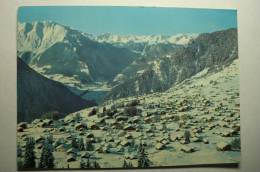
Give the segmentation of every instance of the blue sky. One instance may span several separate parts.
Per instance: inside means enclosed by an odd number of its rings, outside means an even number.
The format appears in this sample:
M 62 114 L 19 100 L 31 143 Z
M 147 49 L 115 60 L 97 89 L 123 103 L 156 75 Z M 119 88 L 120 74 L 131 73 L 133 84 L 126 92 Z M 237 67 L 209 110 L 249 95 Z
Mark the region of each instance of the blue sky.
M 39 6 L 37 7 L 20 7 L 18 11 L 18 21 L 23 22 L 46 21 L 50 20 L 85 32 L 95 34 L 110 33 L 126 35 L 132 34 L 141 35 L 150 35 L 155 34 L 170 35 L 180 33 L 194 33 L 211 32 L 224 29 L 237 27 L 237 15 L 236 10 L 205 9 L 179 8 L 171 8 L 133 7 L 111 7 L 79 6 Z

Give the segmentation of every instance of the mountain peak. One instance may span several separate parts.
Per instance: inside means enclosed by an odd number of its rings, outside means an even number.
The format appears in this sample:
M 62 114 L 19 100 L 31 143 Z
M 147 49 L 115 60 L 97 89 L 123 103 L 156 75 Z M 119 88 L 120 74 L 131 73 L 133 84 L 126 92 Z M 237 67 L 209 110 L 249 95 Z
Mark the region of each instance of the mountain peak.
M 55 43 L 58 42 L 63 41 L 66 35 L 69 30 L 69 28 L 67 27 L 51 21 L 44 21 L 42 22 L 22 23 L 18 23 L 17 30 L 17 47 L 18 51 L 40 51 L 47 48 L 51 46 Z
M 68 28 L 68 26 L 66 26 L 51 20 L 43 20 L 45 21 L 41 21 L 25 22 L 18 22 L 18 26 L 24 27 L 24 26 L 28 25 L 33 27 L 38 26 L 56 26 L 56 25 L 66 28 Z

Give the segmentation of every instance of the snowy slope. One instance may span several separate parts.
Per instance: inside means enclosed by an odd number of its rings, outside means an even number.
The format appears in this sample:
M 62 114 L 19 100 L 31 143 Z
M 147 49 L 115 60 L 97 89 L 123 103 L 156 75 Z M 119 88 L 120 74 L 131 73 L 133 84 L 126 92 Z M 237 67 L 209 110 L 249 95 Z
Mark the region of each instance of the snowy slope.
M 167 55 L 147 62 L 140 61 L 139 63 L 133 64 L 133 63 L 120 74 L 120 80 L 116 80 L 114 87 L 108 96 L 108 98 L 115 98 L 146 94 L 153 92 L 164 91 L 174 85 L 179 83 L 188 78 L 189 78 L 206 69 L 214 70 L 219 67 L 225 66 L 231 63 L 233 60 L 238 58 L 237 45 L 237 29 L 227 29 L 229 30 L 220 31 L 208 34 L 201 34 L 190 44 L 184 47 L 180 47 L 171 52 Z

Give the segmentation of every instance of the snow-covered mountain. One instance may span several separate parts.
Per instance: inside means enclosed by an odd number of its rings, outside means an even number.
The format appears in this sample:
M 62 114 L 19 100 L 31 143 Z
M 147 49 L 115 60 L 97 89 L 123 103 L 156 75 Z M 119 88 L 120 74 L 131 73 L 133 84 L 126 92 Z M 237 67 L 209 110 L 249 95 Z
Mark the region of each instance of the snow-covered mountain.
M 198 35 L 199 34 L 178 34 L 169 36 L 167 35 L 118 35 L 108 33 L 104 34 L 103 34 L 96 37 L 94 38 L 99 42 L 103 42 L 115 44 L 114 43 L 122 44 L 133 43 L 147 43 L 149 44 L 168 43 L 180 45 L 184 45 L 188 44 L 191 40 L 195 39 Z
M 170 47 L 172 48 L 180 46 L 184 46 L 191 42 L 193 40 L 199 35 L 197 34 L 180 34 L 168 36 L 166 35 L 118 35 L 108 33 L 100 35 L 99 35 L 95 37 L 90 37 L 90 38 L 102 43 L 108 43 L 118 47 L 126 48 L 141 55 L 146 55 L 150 56 L 150 55 L 154 56 L 157 55 L 158 50 L 153 51 L 155 47 L 159 48 L 158 44 L 159 45 L 164 48 L 163 49 Z
M 105 34 L 97 36 L 72 29 L 72 28 L 58 24 L 54 22 L 36 22 L 32 23 L 18 23 L 17 30 L 17 44 L 18 56 L 32 68 L 50 79 L 58 81 L 66 85 L 74 91 L 75 87 L 81 89 L 83 84 L 93 84 L 103 82 L 109 83 L 108 87 L 113 87 L 106 98 L 114 98 L 131 96 L 166 90 L 176 84 L 192 76 L 206 68 L 211 68 L 220 67 L 228 64 L 238 57 L 237 52 L 237 29 L 230 29 L 213 33 L 197 34 L 181 34 L 170 36 L 155 35 L 145 36 L 132 35 L 126 36 L 109 34 Z
M 45 21 L 43 22 L 23 23 L 18 23 L 17 28 L 17 50 L 20 51 L 28 51 L 41 52 L 52 46 L 54 44 L 58 42 L 62 42 L 64 41 L 67 34 L 70 29 L 70 28 L 56 23 L 51 21 L 49 22 Z
M 65 83 L 73 83 L 77 84 L 92 83 L 98 81 L 108 81 L 113 79 L 117 74 L 134 60 L 136 56 L 135 53 L 125 48 L 116 47 L 110 44 L 100 43 L 90 39 L 88 34 L 75 30 L 69 27 L 58 24 L 54 22 L 36 22 L 32 23 L 18 23 L 17 30 L 17 44 L 18 56 L 20 57 L 31 67 L 42 74 L 52 79 Z
M 237 35 L 237 29 L 229 29 L 227 30 L 210 33 L 201 34 L 187 46 L 182 46 L 168 51 L 167 54 L 163 54 L 159 57 L 151 60 L 144 58 L 136 60 L 115 77 L 114 82 L 114 86 L 111 92 L 109 93 L 108 98 L 115 98 L 146 94 L 153 92 L 164 91 L 176 84 L 177 84 L 190 77 L 207 68 L 210 70 L 214 70 L 230 64 L 233 60 L 238 58 Z

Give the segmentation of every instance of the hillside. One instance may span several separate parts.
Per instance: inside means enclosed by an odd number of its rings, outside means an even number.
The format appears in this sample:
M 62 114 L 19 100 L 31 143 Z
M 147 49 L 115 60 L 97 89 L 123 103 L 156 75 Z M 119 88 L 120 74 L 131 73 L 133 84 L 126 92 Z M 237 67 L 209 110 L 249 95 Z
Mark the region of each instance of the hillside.
M 53 111 L 57 111 L 63 115 L 60 118 L 65 116 L 66 114 L 74 112 L 87 107 L 94 106 L 96 102 L 88 101 L 84 100 L 79 97 L 75 95 L 67 88 L 60 83 L 46 78 L 42 76 L 28 66 L 19 58 L 17 58 L 17 93 L 18 101 L 17 99 L 18 111 L 17 120 L 18 122 L 22 121 L 26 121 L 31 122 L 34 118 L 39 118 L 45 113 Z
M 61 25 L 53 22 L 36 22 L 32 23 L 18 23 L 18 36 L 17 40 L 18 54 L 29 66 L 41 74 L 50 79 L 60 82 L 76 94 L 85 99 L 94 99 L 98 102 L 105 100 L 138 95 L 142 95 L 157 92 L 162 92 L 205 69 L 213 70 L 218 67 L 229 65 L 234 59 L 238 58 L 237 45 L 237 29 L 230 29 L 211 33 L 195 34 L 182 34 L 169 36 L 157 35 L 144 36 L 130 35 L 123 36 L 121 35 L 105 34 L 96 36 L 78 31 L 66 26 Z
M 229 65 L 233 60 L 238 58 L 237 43 L 237 29 L 229 29 L 227 30 L 210 33 L 200 34 L 199 36 L 186 46 L 172 48 L 168 51 L 162 51 L 159 57 L 150 59 L 148 58 L 144 58 L 136 60 L 119 74 L 114 81 L 114 86 L 107 97 L 115 99 L 120 97 L 124 97 L 136 95 L 141 95 L 154 92 L 164 91 L 203 70 L 207 68 L 213 70 L 218 67 Z
M 166 166 L 198 165 L 205 164 L 211 165 L 222 164 L 237 164 L 240 160 L 240 134 L 239 93 L 239 80 L 238 59 L 226 66 L 212 71 L 206 69 L 190 78 L 186 79 L 163 93 L 156 93 L 135 97 L 122 98 L 112 102 L 109 101 L 98 107 L 96 114 L 90 113 L 93 108 L 87 108 L 71 114 L 56 122 L 61 124 L 59 125 L 51 124 L 45 127 L 40 126 L 42 122 L 36 120 L 23 130 L 30 136 L 37 136 L 36 152 L 36 156 L 40 157 L 41 147 L 46 131 L 53 136 L 54 156 L 57 161 L 56 168 L 80 168 L 80 162 L 86 158 L 86 156 L 91 156 L 90 161 L 96 160 L 100 164 L 101 168 L 121 168 L 124 161 L 130 162 L 137 168 L 139 154 L 138 149 L 141 142 L 144 146 L 148 157 L 152 163 L 151 167 Z M 72 142 L 73 138 L 82 139 L 94 148 L 90 151 L 80 150 L 73 147 Z M 24 145 L 23 131 L 18 134 L 18 145 Z M 103 107 L 107 107 L 104 113 Z

